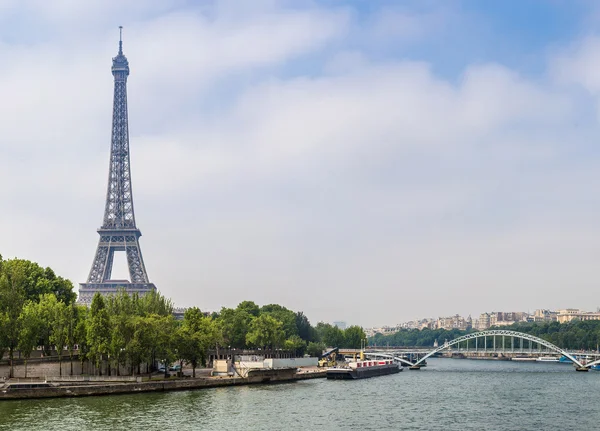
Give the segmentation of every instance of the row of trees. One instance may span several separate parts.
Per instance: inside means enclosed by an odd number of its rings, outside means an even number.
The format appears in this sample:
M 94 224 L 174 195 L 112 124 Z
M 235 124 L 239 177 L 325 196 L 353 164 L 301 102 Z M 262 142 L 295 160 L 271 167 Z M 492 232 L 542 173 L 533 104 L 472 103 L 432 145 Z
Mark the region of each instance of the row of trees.
M 600 321 L 581 321 L 575 320 L 570 322 L 561 324 L 557 322 L 519 322 L 510 326 L 510 330 L 521 332 L 536 336 L 552 343 L 561 348 L 571 350 L 598 350 L 600 343 Z M 426 328 L 421 330 L 414 330 L 404 329 L 389 335 L 377 334 L 369 339 L 369 345 L 386 346 L 432 347 L 436 339 L 440 346 L 445 342 L 475 331 L 471 330 L 464 331 L 456 329 L 450 330 L 432 330 Z M 502 328 L 489 328 L 493 330 Z
M 277 304 L 260 306 L 250 301 L 243 301 L 235 308 L 224 308 L 210 315 L 203 313 L 197 308 L 188 309 L 182 321 L 174 320 L 172 302 L 156 292 L 142 297 L 121 291 L 110 297 L 95 296 L 90 308 L 75 304 L 72 282 L 55 275 L 52 270 L 25 260 L 2 260 L 0 255 L 0 359 L 7 352 L 11 367 L 11 377 L 16 353 L 27 362 L 36 348 L 40 346 L 46 356 L 55 355 L 61 363 L 65 354 L 69 357 L 73 374 L 73 360 L 77 353 L 83 371 L 84 363 L 94 367 L 96 373 L 119 373 L 126 368 L 130 374 L 140 373 L 144 367 L 147 373 L 158 360 L 166 365 L 176 361 L 190 363 L 194 370 L 205 362 L 209 349 L 230 348 L 243 349 L 252 348 L 289 350 L 300 356 L 307 352 L 318 356 L 327 346 L 357 348 L 366 337 L 361 328 L 356 326 L 343 330 L 328 324 L 320 323 L 313 327 L 303 312 L 295 312 Z
M 463 331 L 456 329 L 449 330 L 425 328 L 421 330 L 413 329 L 402 329 L 395 333 L 389 335 L 385 335 L 378 333 L 369 338 L 369 345 L 380 346 L 386 346 L 427 347 L 433 346 L 436 340 L 440 346 L 447 340 L 449 341 L 466 334 L 472 331 Z
M 252 301 L 243 301 L 235 308 L 222 308 L 219 313 L 213 313 L 212 317 L 216 320 L 223 335 L 223 342 L 225 346 L 240 349 L 260 347 L 283 348 L 294 352 L 300 356 L 307 352 L 313 356 L 317 356 L 327 347 L 360 348 L 362 340 L 366 340 L 366 336 L 361 327 L 355 325 L 343 330 L 335 326 L 320 321 L 314 328 L 303 312 L 295 312 L 277 304 L 271 304 L 260 307 Z

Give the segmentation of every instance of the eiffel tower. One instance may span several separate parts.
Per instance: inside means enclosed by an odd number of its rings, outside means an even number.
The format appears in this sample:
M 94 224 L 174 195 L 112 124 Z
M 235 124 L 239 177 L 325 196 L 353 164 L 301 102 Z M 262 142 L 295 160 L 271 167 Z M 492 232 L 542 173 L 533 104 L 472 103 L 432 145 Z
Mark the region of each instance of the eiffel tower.
M 122 27 L 120 27 L 119 54 L 112 59 L 112 74 L 114 78 L 114 91 L 112 133 L 108 184 L 103 224 L 98 230 L 100 238 L 93 263 L 86 283 L 80 283 L 78 303 L 90 304 L 95 293 L 99 292 L 104 295 L 115 294 L 121 287 L 130 293 L 136 292 L 142 295 L 156 289 L 155 285 L 149 282 L 139 243 L 141 232 L 136 226 L 134 212 L 130 166 L 128 117 L 126 84 L 129 73 L 129 63 L 122 50 Z M 111 280 L 114 251 L 125 251 L 131 280 Z

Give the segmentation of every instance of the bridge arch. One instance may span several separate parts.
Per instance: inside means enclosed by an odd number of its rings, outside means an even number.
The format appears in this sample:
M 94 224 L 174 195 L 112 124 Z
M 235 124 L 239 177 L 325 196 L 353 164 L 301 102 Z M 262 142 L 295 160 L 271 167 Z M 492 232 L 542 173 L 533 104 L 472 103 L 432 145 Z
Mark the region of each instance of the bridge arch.
M 403 358 L 396 355 L 389 354 L 377 352 L 367 352 L 364 354 L 368 357 L 370 357 L 392 359 L 405 365 L 406 366 L 412 366 L 415 364 Z
M 462 342 L 477 338 L 483 338 L 489 336 L 508 336 L 518 338 L 532 342 L 534 342 L 569 358 L 574 363 L 580 367 L 585 367 L 593 364 L 588 364 L 584 365 L 573 356 L 567 352 L 553 344 L 547 341 L 529 334 L 507 330 L 489 330 L 485 331 L 475 332 L 462 336 L 450 341 L 428 353 L 417 361 L 414 365 L 418 365 L 424 362 L 428 358 L 435 354 Z

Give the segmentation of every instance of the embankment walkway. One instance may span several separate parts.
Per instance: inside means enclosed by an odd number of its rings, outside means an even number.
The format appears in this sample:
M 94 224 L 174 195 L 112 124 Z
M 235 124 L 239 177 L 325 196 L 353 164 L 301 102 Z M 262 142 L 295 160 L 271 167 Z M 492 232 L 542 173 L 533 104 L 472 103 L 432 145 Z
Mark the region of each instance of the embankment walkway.
M 320 369 L 309 369 L 299 371 L 293 367 L 288 369 L 271 369 L 255 370 L 246 378 L 234 376 L 230 377 L 210 377 L 186 378 L 163 380 L 153 380 L 142 382 L 90 382 L 85 384 L 81 382 L 73 382 L 53 383 L 45 387 L 28 388 L 13 384 L 9 381 L 0 386 L 0 401 L 4 400 L 50 398 L 109 395 L 186 390 L 242 385 L 282 382 L 291 382 L 301 380 L 325 377 L 326 370 Z

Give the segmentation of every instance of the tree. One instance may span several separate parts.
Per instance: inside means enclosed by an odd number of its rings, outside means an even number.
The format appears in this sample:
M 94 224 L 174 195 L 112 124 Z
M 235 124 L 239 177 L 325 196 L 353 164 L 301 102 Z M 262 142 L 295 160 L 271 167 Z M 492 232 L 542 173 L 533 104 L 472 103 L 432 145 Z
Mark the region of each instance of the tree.
M 319 322 L 316 327 L 316 331 L 318 335 L 318 339 L 325 344 L 330 347 L 344 347 L 344 335 L 342 331 L 337 327 L 323 322 Z
M 36 304 L 41 301 L 52 301 L 49 297 L 69 305 L 75 300 L 72 283 L 68 280 L 58 276 L 49 268 L 42 268 L 36 263 L 27 260 L 19 259 L 3 260 L 0 255 L 0 351 L 8 350 L 11 364 L 10 376 L 14 377 L 14 370 L 13 363 L 15 350 L 19 344 L 21 327 L 24 321 L 19 319 L 26 301 L 30 301 Z M 38 308 L 38 314 L 42 325 L 40 329 L 40 338 L 48 354 L 51 315 L 39 314 L 43 311 L 49 311 L 45 308 Z
M 52 351 L 53 341 L 51 340 L 57 305 L 59 302 L 57 298 L 54 294 L 42 294 L 37 300 L 38 304 L 37 305 L 38 311 L 42 324 L 40 331 L 40 344 L 42 347 L 45 356 L 52 356 Z
M 186 311 L 182 325 L 178 330 L 177 339 L 177 352 L 181 361 L 185 360 L 193 367 L 193 377 L 196 376 L 195 371 L 199 364 L 206 365 L 207 350 L 214 345 L 218 341 L 219 333 L 216 323 L 212 318 L 206 317 L 202 314 L 198 308 L 191 308 Z
M 362 347 L 363 340 L 366 340 L 366 335 L 361 327 L 357 326 L 351 326 L 346 328 L 344 332 L 344 347 L 347 348 L 357 349 Z
M 282 323 L 282 328 L 285 334 L 285 338 L 289 338 L 295 335 L 298 335 L 298 329 L 296 323 L 296 313 L 280 305 L 276 304 L 271 304 L 261 307 L 261 315 L 269 315 Z
M 309 342 L 308 345 L 307 350 L 307 354 L 312 357 L 320 357 L 323 353 L 323 352 L 326 348 L 325 344 L 320 342 L 319 343 L 313 342 Z
M 110 370 L 113 364 L 114 364 L 117 376 L 120 375 L 120 367 L 126 358 L 125 349 L 129 342 L 125 337 L 128 332 L 125 328 L 126 322 L 122 323 L 122 317 L 115 318 L 111 315 L 111 331 L 110 340 L 108 348 L 108 369 Z M 119 323 L 114 323 L 116 319 Z
M 138 375 L 140 373 L 141 363 L 145 362 L 147 365 L 146 367 L 148 371 L 148 364 L 152 361 L 154 348 L 153 344 L 154 328 L 150 319 L 146 317 L 138 316 L 134 316 L 132 320 L 133 332 L 133 336 L 126 349 L 126 355 L 132 367 L 132 376 L 137 368 Z
M 14 378 L 14 353 L 18 346 L 22 322 L 19 318 L 21 314 L 25 300 L 25 273 L 22 267 L 17 265 L 9 265 L 7 260 L 2 262 L 0 278 L 0 350 L 8 350 L 10 365 L 9 377 Z
M 57 276 L 51 268 L 43 268 L 36 263 L 22 259 L 10 259 L 3 262 L 4 271 L 11 273 L 19 272 L 23 274 L 22 287 L 26 299 L 36 302 L 39 301 L 40 295 L 49 294 L 54 294 L 58 300 L 66 304 L 70 304 L 74 302 L 76 298 L 72 282 L 59 276 Z
M 273 349 L 280 347 L 285 338 L 285 334 L 282 328 L 284 324 L 267 314 L 262 314 L 253 320 L 250 325 L 250 330 L 246 336 L 246 340 L 249 345 L 257 347 L 266 348 L 268 347 Z
M 168 316 L 173 314 L 173 304 L 171 300 L 165 297 L 156 291 L 152 291 L 140 297 L 136 293 L 132 301 L 135 303 L 138 308 L 137 313 L 142 316 L 154 315 L 163 316 Z
M 165 365 L 165 377 L 167 377 L 169 365 L 176 359 L 175 354 L 174 335 L 176 332 L 176 323 L 172 315 L 167 316 L 151 315 L 147 317 L 150 323 L 154 337 L 152 343 L 156 357 L 159 360 Z
M 2 332 L 7 325 L 7 321 L 6 323 L 7 318 L 5 314 L 0 312 L 0 358 L 4 357 L 4 353 L 5 354 L 7 349 L 5 337 Z
M 82 308 L 88 309 L 84 306 L 79 306 L 74 304 L 67 305 L 66 316 L 67 321 L 66 334 L 66 344 L 69 355 L 70 363 L 70 375 L 73 376 L 73 360 L 75 349 L 79 342 L 77 327 L 81 318 L 83 318 L 84 314 Z
M 55 302 L 53 306 L 51 317 L 51 324 L 52 328 L 49 339 L 51 344 L 54 345 L 58 356 L 59 364 L 59 375 L 62 376 L 62 361 L 63 351 L 68 339 L 69 319 L 68 315 L 70 306 L 67 306 L 64 302 Z M 56 301 L 56 297 L 51 295 L 52 298 Z
M 37 305 L 29 300 L 24 306 L 19 317 L 20 323 L 20 329 L 18 347 L 19 350 L 24 359 L 25 371 L 25 378 L 27 378 L 27 363 L 33 350 L 38 344 L 39 336 L 41 327 L 41 323 Z
M 310 322 L 303 312 L 297 312 L 295 316 L 295 321 L 298 335 L 304 340 L 308 342 L 310 341 L 314 341 L 316 336 L 314 328 L 311 326 Z
M 301 338 L 297 335 L 293 335 L 293 336 L 285 340 L 284 347 L 286 350 L 293 351 L 296 356 L 303 356 L 305 351 L 307 347 L 307 343 Z
M 238 309 L 222 308 L 217 321 L 218 327 L 221 332 L 224 345 L 236 348 L 245 348 L 247 345 L 247 336 L 252 320 L 257 319 L 243 309 Z
M 242 301 L 242 302 L 238 304 L 236 310 L 240 311 L 244 311 L 248 313 L 250 315 L 254 317 L 258 317 L 260 313 L 260 308 L 257 304 L 252 301 Z
M 100 293 L 96 293 L 93 298 L 90 310 L 89 323 L 87 329 L 87 340 L 89 347 L 89 357 L 93 359 L 99 374 L 102 375 L 102 371 L 101 367 L 103 359 L 107 355 L 109 350 L 110 336 L 111 331 L 108 313 L 105 307 L 105 303 L 104 299 Z
M 112 295 L 107 298 L 107 308 L 109 315 L 111 330 L 111 339 L 109 347 L 110 360 L 115 366 L 117 375 L 120 375 L 120 369 L 121 365 L 125 366 L 127 359 L 127 349 L 133 338 L 135 330 L 134 325 L 134 318 L 136 310 L 136 302 L 138 299 L 138 295 L 131 296 L 124 290 L 120 290 L 116 295 Z
M 81 370 L 81 374 L 83 374 L 84 361 L 88 360 L 88 369 L 89 367 L 89 355 L 90 349 L 88 341 L 88 328 L 90 319 L 89 318 L 90 310 L 85 306 L 77 306 L 77 321 L 74 331 L 73 349 L 76 343 L 78 347 L 78 353 Z M 70 353 L 72 356 L 72 348 L 70 348 Z

